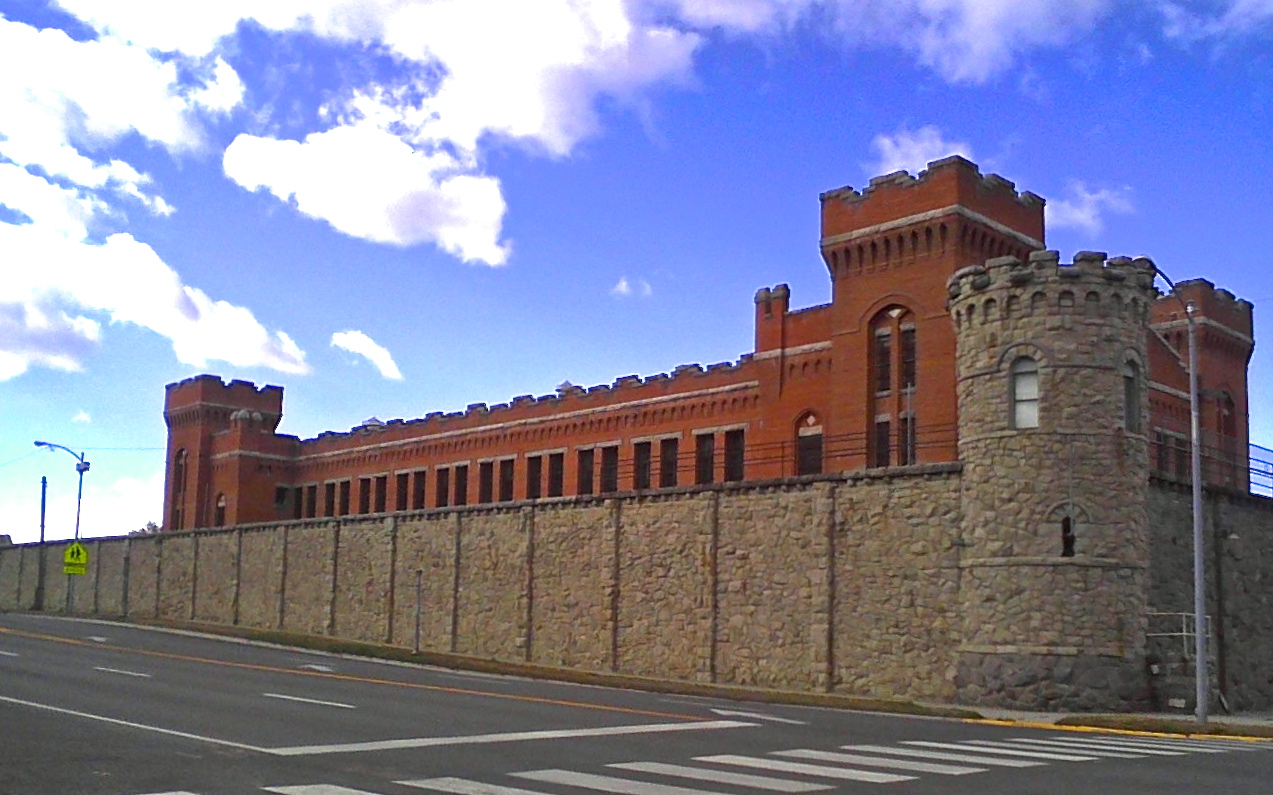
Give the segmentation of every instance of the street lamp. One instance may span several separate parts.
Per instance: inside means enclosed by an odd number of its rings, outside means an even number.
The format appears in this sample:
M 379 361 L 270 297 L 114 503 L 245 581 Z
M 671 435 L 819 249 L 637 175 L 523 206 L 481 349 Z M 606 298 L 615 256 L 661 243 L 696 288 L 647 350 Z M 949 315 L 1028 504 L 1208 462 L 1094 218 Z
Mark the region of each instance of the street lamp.
M 1203 487 L 1201 469 L 1200 420 L 1198 361 L 1196 335 L 1197 323 L 1195 315 L 1197 308 L 1194 302 L 1185 302 L 1174 284 L 1160 268 L 1153 264 L 1154 271 L 1171 287 L 1172 293 L 1183 306 L 1187 323 L 1190 393 L 1191 429 L 1191 472 L 1194 570 L 1195 668 L 1196 717 L 1199 724 L 1205 725 L 1208 717 L 1208 674 L 1204 561 L 1202 499 Z
M 79 475 L 79 485 L 77 497 L 77 508 L 74 538 L 78 541 L 80 536 L 80 520 L 83 486 L 83 476 L 90 468 L 90 464 L 86 459 L 84 453 L 76 453 L 67 447 L 57 444 L 44 441 L 35 441 L 34 446 L 43 448 L 64 450 L 77 459 L 76 470 Z

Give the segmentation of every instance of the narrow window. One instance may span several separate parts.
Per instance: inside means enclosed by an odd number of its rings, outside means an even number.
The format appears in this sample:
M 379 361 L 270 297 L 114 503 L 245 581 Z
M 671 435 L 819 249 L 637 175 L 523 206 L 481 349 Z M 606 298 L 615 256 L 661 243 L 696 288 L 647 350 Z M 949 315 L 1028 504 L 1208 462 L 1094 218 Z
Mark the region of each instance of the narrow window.
M 892 379 L 892 338 L 889 329 L 880 329 L 876 331 L 874 356 L 875 380 L 875 392 L 877 396 L 887 395 L 891 391 Z
M 1012 427 L 1018 429 L 1038 428 L 1039 424 L 1039 376 L 1037 363 L 1033 358 L 1023 357 L 1013 362 L 1011 369 Z
M 915 463 L 915 455 L 913 433 L 913 424 L 909 415 L 904 415 L 899 419 L 898 436 L 898 465 L 909 465 Z
M 526 499 L 537 499 L 542 496 L 543 464 L 543 456 L 532 456 L 527 458 L 526 483 Z M 510 488 L 511 486 L 511 471 L 510 473 Z
M 736 482 L 744 480 L 745 454 L 745 443 L 744 430 L 740 429 L 725 432 L 725 467 L 724 478 L 726 482 Z
M 594 488 L 594 472 L 595 454 L 593 449 L 578 450 L 577 461 L 577 495 L 592 495 Z
M 1191 465 L 1191 455 L 1189 442 L 1180 437 L 1173 437 L 1173 451 L 1175 459 L 1175 473 L 1177 478 L 1181 480 L 1188 479 Z
M 186 449 L 181 449 L 177 453 L 175 457 L 173 479 L 173 494 L 174 498 L 178 497 L 184 494 L 186 489 L 186 479 L 188 455 Z
M 1069 516 L 1064 516 L 1061 522 L 1062 557 L 1073 557 L 1075 553 L 1075 542 L 1076 538 L 1073 526 L 1073 519 Z
M 549 455 L 548 492 L 548 497 L 561 497 L 564 493 L 564 453 L 554 453 Z
M 339 482 L 338 487 L 339 496 L 338 515 L 342 516 L 349 515 L 351 510 L 351 495 L 352 481 L 346 480 Z
M 515 465 L 515 459 L 509 458 L 500 461 L 499 468 L 499 500 L 503 502 L 513 501 L 514 493 Z
M 714 434 L 706 433 L 695 436 L 696 447 L 695 452 L 695 482 L 699 485 L 711 484 L 714 480 L 714 459 L 715 441 Z
M 903 390 L 913 390 L 916 383 L 916 364 L 917 360 L 916 337 L 916 329 L 912 326 L 905 326 L 901 328 L 901 349 L 902 381 L 901 386 Z
M 642 490 L 651 488 L 652 462 L 652 445 L 649 441 L 636 443 L 633 451 L 634 457 L 633 490 Z
M 797 429 L 796 474 L 801 475 L 820 474 L 823 470 L 823 432 L 819 419 L 813 414 L 807 414 L 799 424 Z
M 454 497 L 453 504 L 457 506 L 462 506 L 467 504 L 468 492 L 468 465 L 457 465 L 455 469 Z
M 293 490 L 292 497 L 292 519 L 301 519 L 304 515 L 304 507 L 305 493 L 306 489 L 303 487 L 297 487 Z
M 216 500 L 215 507 L 214 522 L 214 526 L 220 527 L 225 525 L 227 500 L 224 494 L 219 494 Z
M 284 486 L 276 486 L 274 501 L 276 510 L 280 513 L 284 512 L 287 506 L 290 489 Z
M 1124 429 L 1130 433 L 1139 433 L 1141 429 L 1141 391 L 1139 367 L 1134 361 L 1127 361 L 1124 366 L 1123 375 L 1124 397 Z
M 619 450 L 618 446 L 609 446 L 601 448 L 601 459 L 600 492 L 604 494 L 618 492 L 618 466 Z
M 375 480 L 374 503 L 374 511 L 377 513 L 384 513 L 387 509 L 387 498 L 388 476 L 377 476 Z
M 306 495 L 305 518 L 315 518 L 317 515 L 318 489 L 318 484 L 307 487 Z
M 371 503 L 371 478 L 359 478 L 358 483 L 358 514 L 365 514 L 370 513 Z
M 903 306 L 892 306 L 878 313 L 872 321 L 873 340 L 869 364 L 873 387 L 868 416 L 869 425 L 864 430 L 868 452 L 868 466 L 879 467 L 913 463 L 916 456 L 916 392 L 918 365 L 917 330 L 915 315 Z
M 447 507 L 449 503 L 450 487 L 450 470 L 447 468 L 440 468 L 436 470 L 435 479 L 435 506 L 439 508 Z
M 409 473 L 397 473 L 395 480 L 395 511 L 404 511 L 408 509 L 409 503 Z
M 493 502 L 494 463 L 489 461 L 479 462 L 479 489 L 478 502 L 482 504 Z
M 891 462 L 891 423 L 889 417 L 876 418 L 874 429 L 873 450 L 873 467 L 888 467 Z
M 337 509 L 337 485 L 334 481 L 324 484 L 324 517 L 335 517 Z
M 1167 473 L 1169 466 L 1169 455 L 1170 451 L 1166 437 L 1162 431 L 1155 432 L 1156 458 L 1156 470 L 1161 473 Z
M 423 510 L 426 506 L 426 486 L 427 470 L 420 470 L 412 473 L 413 480 L 412 497 L 411 506 L 413 510 Z
M 665 438 L 660 441 L 660 457 L 659 486 L 663 488 L 676 487 L 678 480 L 678 472 L 679 440 L 675 438 Z

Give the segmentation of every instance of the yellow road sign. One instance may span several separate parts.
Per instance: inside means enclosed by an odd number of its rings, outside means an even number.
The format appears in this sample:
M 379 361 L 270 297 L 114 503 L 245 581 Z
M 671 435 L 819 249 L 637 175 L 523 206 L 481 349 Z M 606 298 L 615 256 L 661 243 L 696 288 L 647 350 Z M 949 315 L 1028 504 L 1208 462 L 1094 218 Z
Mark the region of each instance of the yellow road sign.
M 64 565 L 63 570 L 65 574 L 72 575 L 85 575 L 89 558 L 87 549 L 77 541 L 66 548 L 63 555 Z

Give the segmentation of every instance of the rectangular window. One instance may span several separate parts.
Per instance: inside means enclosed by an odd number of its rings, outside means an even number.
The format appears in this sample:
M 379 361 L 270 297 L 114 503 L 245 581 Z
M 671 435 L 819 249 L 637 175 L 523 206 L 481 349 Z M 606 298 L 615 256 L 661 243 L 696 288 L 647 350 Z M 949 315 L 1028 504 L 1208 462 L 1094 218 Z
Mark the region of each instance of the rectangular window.
M 374 503 L 374 511 L 377 513 L 384 513 L 387 509 L 387 498 L 388 476 L 377 476 L 375 480 Z
M 412 473 L 413 481 L 411 506 L 413 510 L 423 510 L 426 506 L 426 486 L 427 470 L 420 470 Z
M 499 470 L 499 500 L 503 502 L 513 501 L 514 495 L 515 459 L 510 459 L 501 460 Z
M 408 509 L 409 503 L 409 473 L 397 473 L 395 481 L 395 511 L 404 511 Z
M 715 439 L 714 434 L 704 433 L 695 436 L 695 483 L 699 485 L 711 484 L 714 480 L 714 461 Z
M 1037 363 L 1033 359 L 1021 358 L 1015 361 L 1011 368 L 1011 384 L 1013 408 L 1013 427 L 1017 429 L 1037 428 L 1039 424 L 1039 375 Z
M 618 492 L 618 468 L 619 450 L 618 446 L 608 446 L 601 448 L 600 492 L 604 494 Z
M 467 504 L 468 492 L 468 465 L 459 465 L 455 467 L 455 487 L 453 504 L 457 506 L 462 506 Z
M 800 434 L 797 438 L 797 475 L 821 474 L 823 459 L 823 437 L 820 431 L 816 433 Z
M 336 515 L 337 504 L 336 491 L 336 482 L 324 483 L 324 506 L 323 517 L 332 517 Z
M 745 441 L 744 430 L 740 429 L 725 432 L 725 467 L 724 478 L 726 482 L 738 482 L 745 479 Z
M 275 509 L 280 512 L 286 509 L 290 488 L 283 486 L 276 486 L 274 500 Z
M 1185 439 L 1178 437 L 1173 437 L 1172 442 L 1173 450 L 1175 461 L 1175 473 L 1177 477 L 1182 480 L 1188 479 L 1189 475 L 1191 460 L 1189 448 L 1189 444 Z
M 592 495 L 594 488 L 593 482 L 594 472 L 594 449 L 578 450 L 577 462 L 578 466 L 577 477 L 577 495 Z
M 449 503 L 450 489 L 450 470 L 447 468 L 440 468 L 435 471 L 435 506 L 439 508 L 447 507 Z
M 875 338 L 874 362 L 875 372 L 875 394 L 885 394 L 891 392 L 892 378 L 892 341 L 891 334 L 886 331 L 880 331 Z
M 887 419 L 877 419 L 875 425 L 873 459 L 873 467 L 888 467 L 891 462 L 891 422 Z
M 564 453 L 554 453 L 549 455 L 548 492 L 548 497 L 561 497 L 564 493 Z
M 539 499 L 542 495 L 542 480 L 543 456 L 532 456 L 527 458 L 526 487 L 526 495 L 527 499 Z
M 1125 365 L 1123 378 L 1124 388 L 1124 429 L 1130 433 L 1141 433 L 1141 400 L 1139 378 L 1139 369 L 1135 363 L 1129 362 Z
M 1168 471 L 1169 448 L 1166 436 L 1160 431 L 1155 433 L 1156 447 L 1156 468 L 1158 472 L 1163 473 Z
M 678 480 L 677 468 L 678 470 L 679 442 L 678 438 L 665 438 L 660 441 L 659 484 L 661 488 L 676 487 Z
M 370 512 L 371 500 L 371 478 L 358 478 L 357 498 L 358 514 L 366 514 Z
M 301 519 L 304 515 L 304 505 L 305 487 L 297 487 L 293 490 L 292 501 L 292 519 Z
M 908 416 L 902 416 L 899 421 L 898 436 L 898 463 L 904 465 L 915 464 L 914 438 L 914 428 L 912 418 Z
M 633 485 L 634 490 L 642 490 L 651 488 L 652 462 L 652 445 L 649 441 L 636 443 L 633 450 L 634 456 Z
M 305 518 L 313 518 L 317 516 L 318 493 L 318 486 L 317 484 L 306 487 L 306 502 L 304 514 Z
M 339 483 L 339 505 L 338 516 L 345 516 L 350 514 L 351 500 L 351 488 L 352 484 L 350 480 L 344 480 Z
M 479 462 L 479 489 L 478 502 L 483 504 L 492 502 L 494 491 L 494 462 Z
M 912 327 L 902 327 L 900 338 L 901 345 L 902 389 L 913 389 L 916 382 L 916 362 L 917 358 L 916 343 L 916 330 Z

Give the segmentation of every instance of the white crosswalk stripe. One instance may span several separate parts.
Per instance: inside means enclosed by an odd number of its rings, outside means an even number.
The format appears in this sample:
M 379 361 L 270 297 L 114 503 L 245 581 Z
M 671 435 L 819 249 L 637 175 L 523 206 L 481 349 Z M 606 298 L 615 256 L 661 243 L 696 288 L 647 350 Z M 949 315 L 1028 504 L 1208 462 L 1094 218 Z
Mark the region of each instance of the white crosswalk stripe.
M 875 783 L 891 783 L 916 779 L 915 777 L 835 767 L 735 755 L 717 755 L 705 757 L 696 757 L 695 761 L 768 770 L 775 772 L 786 772 L 838 779 Z
M 335 785 L 323 784 L 307 785 L 262 788 L 263 792 L 275 793 L 275 795 L 378 795 L 374 793 Z
M 706 781 L 788 793 L 810 792 L 831 789 L 831 785 L 774 778 L 764 776 L 657 762 L 613 763 L 606 766 L 612 768 Z
M 962 775 L 985 772 L 985 768 L 949 765 L 902 759 L 892 759 L 881 757 L 803 749 L 773 752 L 774 755 L 794 758 L 870 767 L 879 767 L 916 772 L 931 773 L 941 775 Z
M 1104 744 L 1115 744 L 1169 750 L 1176 750 L 1206 753 L 1226 753 L 1232 751 L 1254 750 L 1250 745 L 1244 746 L 1224 744 L 1217 744 L 1212 741 L 1197 741 L 1185 739 L 1165 739 L 1142 737 L 1096 735 L 1085 735 L 1084 740 Z M 1054 737 L 1055 740 L 1071 739 L 1067 737 Z
M 848 745 L 841 747 L 845 750 L 892 755 L 931 760 L 960 762 L 981 766 L 1016 768 L 1024 768 L 1046 766 L 1048 762 L 1009 758 L 998 758 L 970 753 L 958 753 L 876 745 Z
M 514 773 L 510 775 L 533 780 L 597 790 L 622 795 L 728 795 L 726 793 L 653 783 L 634 781 L 627 779 L 556 769 L 543 770 Z
M 980 753 L 1049 760 L 1054 761 L 1095 761 L 1097 757 L 1034 751 L 1029 751 L 1006 748 L 999 748 L 985 745 L 989 741 L 967 741 L 963 743 L 953 743 L 922 741 L 905 741 L 906 745 L 952 750 L 971 751 Z
M 458 778 L 448 777 L 426 779 L 397 781 L 400 785 L 449 793 L 456 795 L 543 795 L 543 793 L 518 788 L 495 785 Z
M 1067 749 L 1087 755 L 1134 759 L 1152 756 L 1173 756 L 1184 755 L 1184 752 L 1179 751 L 1131 746 L 1070 740 L 1065 741 L 1027 738 L 1014 738 L 1012 742 L 1049 749 Z

